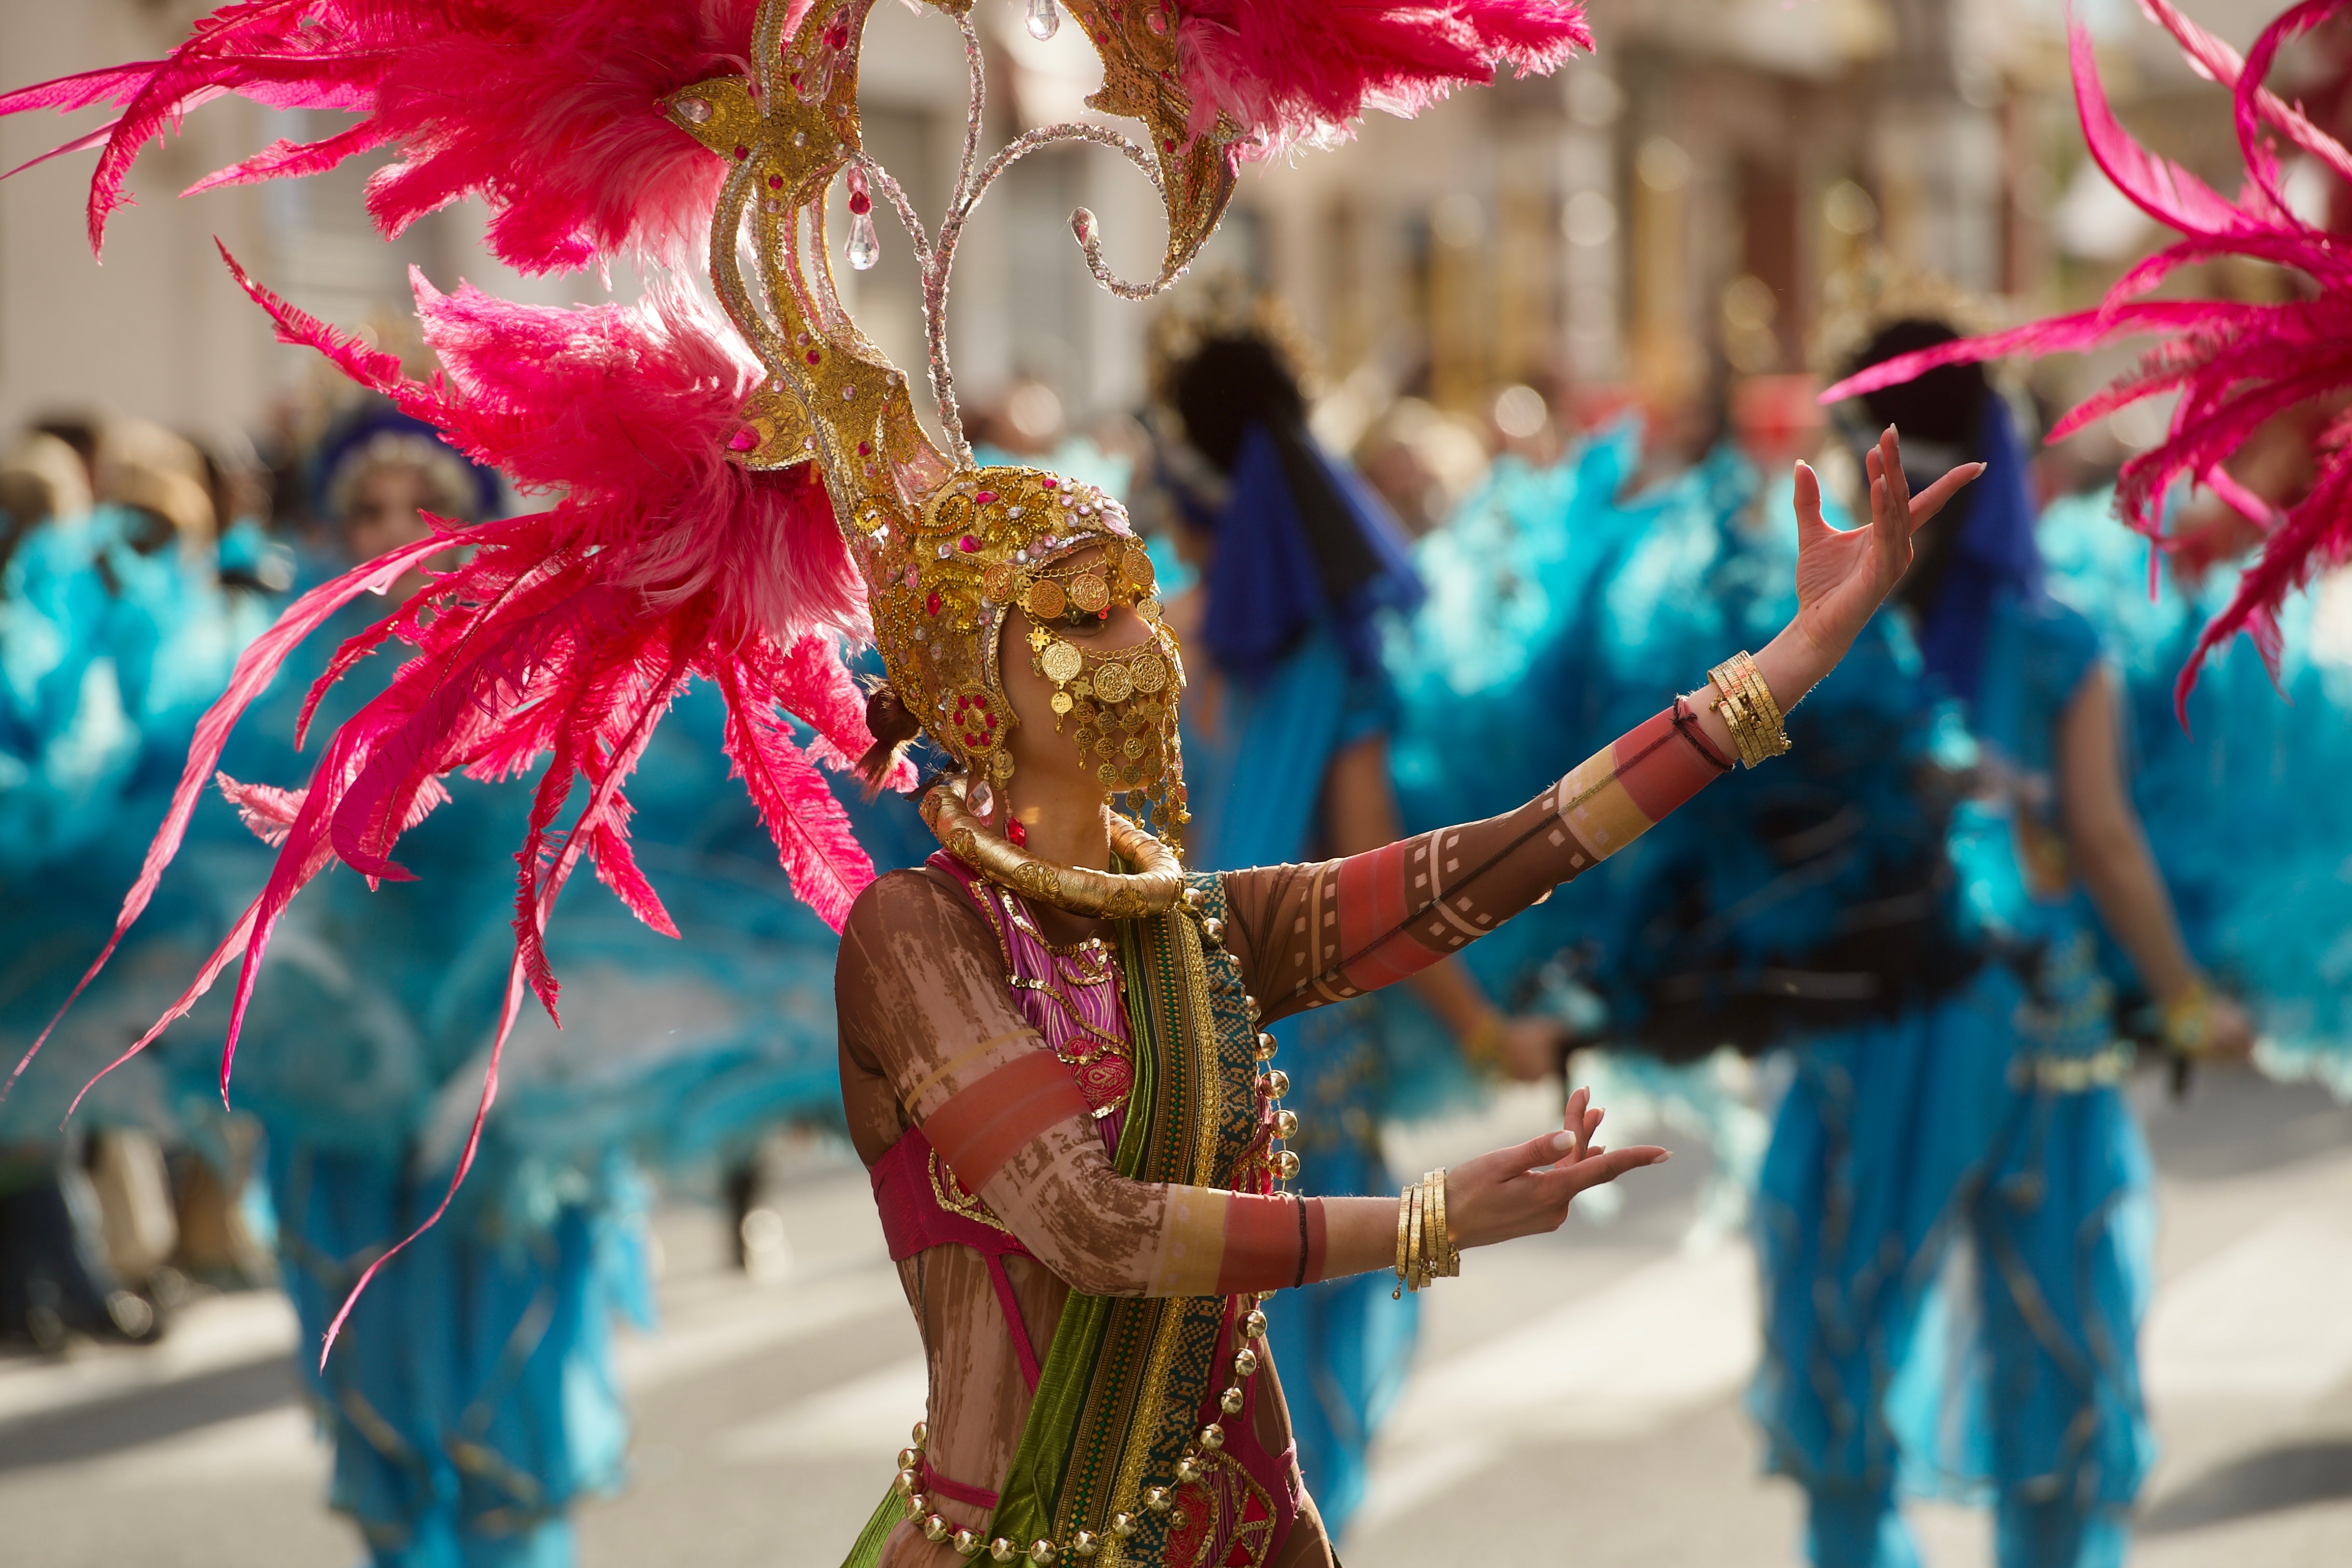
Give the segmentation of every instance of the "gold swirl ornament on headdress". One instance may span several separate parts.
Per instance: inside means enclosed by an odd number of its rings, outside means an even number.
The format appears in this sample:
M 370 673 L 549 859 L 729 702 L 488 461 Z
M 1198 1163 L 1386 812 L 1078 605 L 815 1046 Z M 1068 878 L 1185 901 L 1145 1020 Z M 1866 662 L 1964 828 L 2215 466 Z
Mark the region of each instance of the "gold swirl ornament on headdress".
M 1118 279 L 1103 263 L 1094 217 L 1080 208 L 1071 223 L 1090 270 L 1112 291 L 1135 299 L 1154 294 L 1179 277 L 1213 230 L 1234 188 L 1229 123 L 1195 135 L 1190 99 L 1176 83 L 1176 11 L 1171 0 L 1063 0 L 1101 56 L 1106 81 L 1089 107 L 1145 123 L 1148 145 L 1090 123 L 1031 131 L 982 162 L 978 156 L 985 71 L 968 0 L 929 0 L 961 30 L 971 80 L 966 142 L 954 199 L 933 236 L 894 179 L 863 150 L 857 98 L 859 50 L 872 0 L 815 0 L 788 33 L 789 0 L 763 0 L 755 25 L 751 74 L 699 81 L 665 100 L 671 120 L 733 165 L 716 206 L 709 258 L 713 287 L 767 372 L 730 445 L 734 461 L 761 471 L 815 463 L 867 588 L 885 670 L 910 714 L 976 777 L 1003 776 L 1003 743 L 1014 718 L 1003 685 L 999 644 L 1004 620 L 1048 563 L 1090 546 L 1139 553 L 1121 505 L 1101 492 L 1034 469 L 975 466 L 962 433 L 946 349 L 944 313 L 949 272 L 968 216 L 993 181 L 1020 156 L 1057 141 L 1091 141 L 1123 153 L 1162 194 L 1169 231 L 1159 276 L 1139 284 Z M 859 329 L 840 300 L 832 273 L 825 201 L 832 182 L 844 175 L 892 205 L 908 231 L 921 277 L 930 385 L 950 448 L 943 452 L 918 424 L 908 380 Z

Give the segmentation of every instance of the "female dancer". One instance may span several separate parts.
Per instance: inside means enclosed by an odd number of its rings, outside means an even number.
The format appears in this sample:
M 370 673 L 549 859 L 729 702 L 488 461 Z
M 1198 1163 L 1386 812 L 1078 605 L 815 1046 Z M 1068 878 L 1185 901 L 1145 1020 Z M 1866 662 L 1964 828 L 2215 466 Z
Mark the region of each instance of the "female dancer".
M 2152 1458 L 2135 1355 L 2152 1273 L 2151 1167 L 2121 1087 L 2130 1065 L 2096 955 L 2103 924 L 2165 1011 L 2167 1044 L 2186 1053 L 2242 1053 L 2251 1041 L 2243 1012 L 2210 990 L 2189 958 L 2121 779 L 2115 700 L 2091 624 L 2045 594 L 2022 457 L 2006 409 L 1974 365 L 1949 368 L 1864 399 L 1872 421 L 1887 417 L 1990 465 L 1956 525 L 1932 541 L 1897 595 L 1915 618 L 1925 678 L 1960 704 L 1980 751 L 1979 796 L 1959 811 L 1951 849 L 1969 912 L 2001 963 L 1962 994 L 1979 1007 L 2006 987 L 2015 1005 L 1990 1009 L 2011 1027 L 1927 1036 L 1898 1061 L 1835 1058 L 1799 1073 L 1766 1164 L 1763 1238 L 1772 1353 L 1753 1400 L 1780 1464 L 1807 1483 L 1816 1562 L 1884 1568 L 1916 1562 L 1893 1501 L 1898 1475 L 1968 1495 L 1994 1492 L 1999 1558 L 2006 1568 L 2083 1568 L 2121 1562 L 2127 1512 Z M 1941 322 L 1907 319 L 1885 324 L 1859 356 L 1866 365 L 1953 339 Z
M 1282 1563 L 1326 1561 L 1327 1538 L 1295 1470 L 1286 1407 L 1250 1296 L 1395 1266 L 1400 1235 L 1413 1249 L 1412 1202 L 1355 1197 L 1295 1199 L 1257 1190 L 1259 1112 L 1242 1114 L 1238 1159 L 1186 1167 L 1162 1125 L 1188 1009 L 1213 1016 L 1227 1052 L 1247 1051 L 1259 1025 L 1414 975 L 1618 849 L 1763 738 L 1725 722 L 1744 683 L 1727 666 L 1713 696 L 1659 714 L 1518 811 L 1320 865 L 1183 875 L 1107 806 L 1093 737 L 1131 716 L 1117 713 L 1139 667 L 1174 657 L 1116 526 L 1031 558 L 1034 588 L 977 651 L 997 659 L 1008 713 L 1010 770 L 937 787 L 926 802 L 952 853 L 877 881 L 851 912 L 837 980 L 845 1103 L 931 1362 L 932 1391 L 922 1432 L 852 1562 L 949 1561 L 943 1542 L 1042 1560 L 1090 1547 L 1138 1558 Z M 1851 643 L 1907 560 L 1907 534 L 1976 472 L 1956 469 L 1911 503 L 1891 430 L 1873 457 L 1874 525 L 1842 535 L 1820 522 L 1818 484 L 1799 471 L 1798 614 L 1753 662 L 1776 706 L 1812 686 Z M 1496 1152 L 1437 1178 L 1453 1246 L 1476 1246 L 1556 1228 L 1575 1192 L 1663 1156 L 1654 1148 L 1595 1152 L 1596 1115 L 1578 1095 L 1563 1133 Z M 1197 1366 L 1198 1397 L 1177 1400 L 1118 1354 L 1171 1339 Z M 1138 726 L 1152 765 L 1118 775 L 1128 790 L 1179 789 L 1162 719 Z M 1029 606 L 1104 594 L 1111 571 L 1122 584 L 1092 611 L 1041 619 Z M 1146 898 L 1180 904 L 1183 914 L 1113 919 Z M 1122 1475 L 1089 1468 L 1115 1450 L 1132 1456 Z M 1276 1070 L 1253 1087 L 1269 1100 L 1287 1086 Z M 1266 1112 L 1263 1126 L 1286 1138 L 1296 1118 Z M 1096 695 L 1057 705 L 1083 677 Z

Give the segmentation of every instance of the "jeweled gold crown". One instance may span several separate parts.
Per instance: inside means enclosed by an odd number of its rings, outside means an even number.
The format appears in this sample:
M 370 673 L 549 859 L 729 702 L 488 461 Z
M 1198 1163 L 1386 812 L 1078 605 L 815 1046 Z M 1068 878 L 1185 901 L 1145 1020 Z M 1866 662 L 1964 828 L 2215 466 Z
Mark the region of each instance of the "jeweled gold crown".
M 968 0 L 929 0 L 961 27 L 970 69 L 968 133 L 955 193 L 934 236 L 897 183 L 863 148 L 857 101 L 858 55 L 870 0 L 817 0 L 787 33 L 788 0 L 765 0 L 755 26 L 752 74 L 698 82 L 665 100 L 674 121 L 735 165 L 718 203 L 710 248 L 711 278 L 730 315 L 769 373 L 730 444 L 737 461 L 756 470 L 816 464 L 866 583 L 884 669 L 905 706 L 937 742 L 979 777 L 1003 776 L 1003 743 L 1014 719 L 1003 689 L 999 645 L 1006 615 L 1039 585 L 1041 570 L 1090 546 L 1105 548 L 1106 570 L 1149 593 L 1149 564 L 1115 498 L 1035 469 L 976 467 L 963 434 L 946 348 L 944 314 L 954 253 L 969 215 L 992 183 L 1018 158 L 1057 141 L 1089 141 L 1124 153 L 1162 193 L 1170 231 L 1158 276 L 1139 284 L 1118 278 L 1103 262 L 1095 218 L 1080 208 L 1071 226 L 1093 275 L 1122 298 L 1148 298 L 1179 277 L 1219 220 L 1234 185 L 1234 128 L 1223 120 L 1195 132 L 1191 99 L 1176 85 L 1175 10 L 1166 0 L 1065 0 L 1103 60 L 1105 82 L 1089 107 L 1145 121 L 1148 146 L 1097 124 L 1067 123 L 1031 131 L 983 162 L 978 158 L 985 71 Z M 860 331 L 840 301 L 831 269 L 825 196 L 837 176 L 848 183 L 853 266 L 873 265 L 872 204 L 878 192 L 907 228 L 921 280 L 930 389 L 948 443 L 944 451 L 919 425 L 907 380 Z

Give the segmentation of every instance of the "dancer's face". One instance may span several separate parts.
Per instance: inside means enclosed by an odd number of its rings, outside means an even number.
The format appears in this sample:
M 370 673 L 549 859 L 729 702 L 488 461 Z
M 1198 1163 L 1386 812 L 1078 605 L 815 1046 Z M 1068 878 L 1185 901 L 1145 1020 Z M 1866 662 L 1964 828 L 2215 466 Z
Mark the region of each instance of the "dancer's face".
M 366 470 L 354 486 L 344 528 L 344 544 L 355 560 L 365 561 L 425 538 L 432 530 L 423 513 L 433 497 L 431 476 L 422 468 L 404 463 L 377 463 Z M 430 580 L 422 569 L 404 573 L 390 592 L 393 598 L 403 602 Z M 435 570 L 446 570 L 456 559 L 454 551 L 432 558 L 425 565 Z
M 1092 613 L 1074 607 L 1065 615 L 1043 621 L 1018 608 L 1007 619 L 1001 655 L 1004 685 L 1017 721 L 1009 740 L 1016 791 L 1024 782 L 1103 793 L 1157 792 L 1181 774 L 1175 731 L 1176 697 L 1184 679 L 1174 639 L 1129 601 L 1117 597 Z M 1094 548 L 1057 561 L 1055 574 L 1069 573 L 1072 580 L 1101 569 L 1102 550 Z

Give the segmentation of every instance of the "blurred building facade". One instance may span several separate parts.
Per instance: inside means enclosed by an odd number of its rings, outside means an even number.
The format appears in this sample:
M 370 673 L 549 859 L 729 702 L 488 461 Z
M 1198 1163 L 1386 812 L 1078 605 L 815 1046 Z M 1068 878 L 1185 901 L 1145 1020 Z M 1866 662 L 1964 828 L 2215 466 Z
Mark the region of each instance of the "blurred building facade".
M 1870 245 L 2026 310 L 2086 299 L 2158 236 L 2086 164 L 2075 128 L 2057 0 L 1591 0 L 1600 52 L 1558 75 L 1459 95 L 1410 126 L 1374 113 L 1349 145 L 1251 170 L 1202 267 L 1241 266 L 1289 298 L 1325 356 L 1326 382 L 1370 408 L 1401 392 L 1473 416 L 1510 382 L 1672 402 L 1699 397 L 1720 375 L 1803 370 L 1823 280 Z M 230 99 L 191 115 L 182 136 L 141 156 L 100 267 L 90 264 L 80 212 L 90 155 L 72 153 L 0 183 L 0 427 L 61 406 L 111 406 L 219 442 L 285 423 L 329 382 L 305 354 L 275 345 L 214 255 L 215 235 L 260 278 L 315 312 L 349 326 L 399 319 L 411 264 L 445 288 L 461 279 L 543 303 L 609 297 L 602 278 L 517 278 L 481 249 L 479 208 L 453 207 L 384 245 L 360 207 L 367 164 L 306 181 L 177 198 L 192 181 L 279 137 L 319 134 L 304 119 Z M 1045 384 L 1074 416 L 1133 407 L 1141 392 L 1143 311 L 1094 287 L 1066 232 L 1074 206 L 1099 214 L 1110 260 L 1126 276 L 1148 274 L 1160 250 L 1156 201 L 1119 158 L 1081 146 L 1049 150 L 1011 169 L 978 212 L 959 261 L 950 329 L 961 390 L 977 406 L 1023 380 Z M 955 33 L 940 16 L 876 7 L 864 80 L 867 141 L 934 223 L 956 180 L 965 69 Z M 2237 180 L 2223 96 L 2189 76 L 2168 41 L 2121 0 L 2087 7 L 2127 122 L 2228 189 Z M 190 0 L 0 0 L 0 72 L 11 85 L 163 52 L 204 8 Z M 1011 0 L 979 10 L 989 46 L 990 141 L 1085 113 L 1099 69 L 1077 27 L 1035 41 Z M 869 331 L 905 366 L 921 362 L 911 259 L 885 221 L 882 262 L 869 274 L 836 268 Z M 101 117 L 0 120 L 0 166 L 14 167 Z M 2204 0 L 2191 13 L 2242 47 L 2270 14 L 2253 0 Z

